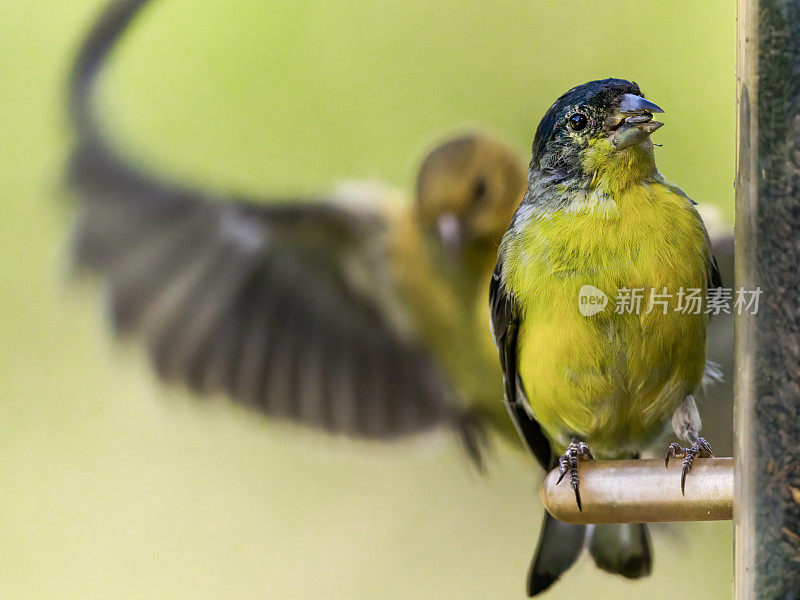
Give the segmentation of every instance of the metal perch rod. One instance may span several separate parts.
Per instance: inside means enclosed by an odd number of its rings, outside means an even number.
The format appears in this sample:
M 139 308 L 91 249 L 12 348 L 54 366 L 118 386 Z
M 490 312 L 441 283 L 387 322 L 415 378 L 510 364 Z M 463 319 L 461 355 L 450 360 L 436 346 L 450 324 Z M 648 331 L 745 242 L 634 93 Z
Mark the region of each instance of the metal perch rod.
M 559 470 L 555 469 L 548 474 L 539 493 L 545 509 L 554 517 L 565 522 L 579 524 L 605 523 L 731 520 L 734 491 L 734 471 L 732 458 L 697 459 L 686 480 L 685 497 L 680 493 L 681 461 L 674 459 L 666 469 L 663 460 L 642 460 L 588 461 L 579 464 L 582 511 L 578 510 L 575 495 L 566 476 L 558 485 Z

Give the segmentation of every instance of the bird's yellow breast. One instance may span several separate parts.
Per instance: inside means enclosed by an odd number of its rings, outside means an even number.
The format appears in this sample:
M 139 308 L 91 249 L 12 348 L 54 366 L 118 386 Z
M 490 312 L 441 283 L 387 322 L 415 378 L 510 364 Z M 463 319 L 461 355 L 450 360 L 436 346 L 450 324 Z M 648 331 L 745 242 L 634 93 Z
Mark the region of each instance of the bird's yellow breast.
M 598 454 L 610 454 L 652 437 L 687 393 L 698 386 L 704 369 L 706 315 L 676 312 L 679 290 L 700 289 L 704 298 L 710 246 L 701 220 L 688 199 L 672 186 L 658 180 L 630 186 L 612 195 L 595 193 L 562 210 L 532 215 L 505 246 L 505 280 L 523 313 L 518 345 L 519 371 L 534 415 L 557 446 L 563 446 L 573 434 L 588 440 Z M 608 306 L 594 315 L 584 317 L 579 306 L 579 291 L 587 284 L 607 294 Z M 615 301 L 621 289 L 644 288 L 639 314 L 615 313 Z M 651 289 L 663 294 L 666 308 L 656 303 L 648 314 Z

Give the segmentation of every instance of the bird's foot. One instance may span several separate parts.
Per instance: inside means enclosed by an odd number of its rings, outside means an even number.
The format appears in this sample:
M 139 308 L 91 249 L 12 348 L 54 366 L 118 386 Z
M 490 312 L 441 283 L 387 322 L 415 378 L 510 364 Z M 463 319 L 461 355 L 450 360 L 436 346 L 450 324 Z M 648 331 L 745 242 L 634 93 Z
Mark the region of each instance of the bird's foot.
M 581 441 L 573 441 L 567 447 L 564 455 L 559 458 L 559 465 L 560 475 L 556 483 L 559 484 L 568 472 L 570 483 L 574 491 L 578 508 L 582 510 L 579 488 L 579 483 L 578 464 L 580 459 L 589 460 L 593 460 L 593 456 L 588 445 Z
M 485 473 L 486 469 L 485 460 L 485 456 L 491 448 L 490 441 L 487 430 L 487 420 L 485 416 L 476 410 L 471 409 L 467 409 L 456 416 L 456 424 L 463 446 L 467 453 L 470 459 L 481 473 Z
M 712 448 L 705 438 L 699 436 L 691 448 L 683 448 L 677 443 L 671 443 L 667 451 L 665 458 L 665 467 L 668 467 L 670 457 L 683 458 L 683 462 L 681 480 L 681 490 L 683 495 L 685 495 L 685 482 L 687 474 L 691 471 L 696 458 L 706 458 L 713 457 Z

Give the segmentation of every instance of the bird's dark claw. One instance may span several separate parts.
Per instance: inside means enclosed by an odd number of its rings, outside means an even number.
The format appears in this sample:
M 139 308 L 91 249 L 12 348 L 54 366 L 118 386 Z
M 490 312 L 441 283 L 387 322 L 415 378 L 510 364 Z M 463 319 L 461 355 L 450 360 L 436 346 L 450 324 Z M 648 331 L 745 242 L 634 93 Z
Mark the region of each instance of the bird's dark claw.
M 485 418 L 478 412 L 471 409 L 467 409 L 456 416 L 456 423 L 463 446 L 469 457 L 480 472 L 486 473 L 485 455 L 491 449 L 487 429 L 487 423 Z
M 580 459 L 589 460 L 593 460 L 593 456 L 589 447 L 586 443 L 579 441 L 573 441 L 567 447 L 564 455 L 559 458 L 559 467 L 560 475 L 556 483 L 559 484 L 564 477 L 569 471 L 571 485 L 574 491 L 578 508 L 582 510 L 579 488 L 579 483 L 578 464 Z
M 705 438 L 699 437 L 691 448 L 683 448 L 677 443 L 671 443 L 667 451 L 665 458 L 665 467 L 668 467 L 670 457 L 683 458 L 683 462 L 681 480 L 681 490 L 683 495 L 685 495 L 685 482 L 687 474 L 691 471 L 696 458 L 706 458 L 713 457 L 712 448 Z

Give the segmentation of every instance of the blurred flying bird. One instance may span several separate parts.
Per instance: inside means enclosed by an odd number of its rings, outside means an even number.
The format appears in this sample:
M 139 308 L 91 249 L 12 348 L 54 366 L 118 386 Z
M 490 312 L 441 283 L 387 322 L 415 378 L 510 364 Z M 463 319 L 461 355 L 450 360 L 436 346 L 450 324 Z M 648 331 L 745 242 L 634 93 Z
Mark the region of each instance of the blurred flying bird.
M 220 391 L 264 412 L 331 431 L 372 438 L 398 437 L 445 424 L 458 431 L 472 459 L 480 466 L 486 423 L 511 431 L 501 399 L 500 374 L 485 312 L 485 293 L 500 240 L 525 189 L 525 169 L 516 153 L 485 135 L 464 135 L 438 146 L 424 160 L 418 173 L 415 202 L 355 208 L 328 198 L 268 202 L 224 197 L 164 180 L 129 163 L 101 132 L 92 108 L 93 86 L 108 54 L 146 0 L 124 0 L 110 4 L 82 45 L 71 79 L 71 112 L 78 136 L 69 171 L 69 182 L 82 201 L 74 236 L 75 262 L 100 274 L 106 280 L 114 331 L 143 340 L 160 378 L 184 382 L 198 395 Z
M 535 135 L 527 191 L 502 242 L 489 291 L 493 330 L 504 374 L 507 409 L 525 443 L 546 470 L 560 466 L 562 479 L 567 475 L 580 508 L 578 460 L 636 457 L 659 440 L 670 422 L 676 434 L 689 443 L 688 449 L 672 443 L 666 455 L 684 457 L 682 486 L 696 456 L 710 456 L 711 446 L 699 434 L 701 424 L 694 397 L 704 378 L 716 375 L 706 363 L 706 329 L 709 319 L 704 302 L 698 311 L 681 308 L 682 294 L 697 289 L 701 298 L 722 284 L 706 230 L 693 202 L 676 186 L 665 181 L 656 168 L 651 134 L 663 125 L 652 117 L 663 110 L 644 98 L 637 84 L 622 79 L 605 79 L 580 85 L 563 94 L 544 115 Z M 596 525 L 588 549 L 598 567 L 634 579 L 651 572 L 651 555 L 648 532 L 643 524 Z M 564 524 L 546 515 L 527 583 L 530 596 L 546 590 L 577 559 L 584 542 L 585 526 Z M 587 293 L 617 301 L 583 311 L 579 301 Z M 644 290 L 637 307 L 619 301 L 633 290 Z

